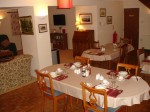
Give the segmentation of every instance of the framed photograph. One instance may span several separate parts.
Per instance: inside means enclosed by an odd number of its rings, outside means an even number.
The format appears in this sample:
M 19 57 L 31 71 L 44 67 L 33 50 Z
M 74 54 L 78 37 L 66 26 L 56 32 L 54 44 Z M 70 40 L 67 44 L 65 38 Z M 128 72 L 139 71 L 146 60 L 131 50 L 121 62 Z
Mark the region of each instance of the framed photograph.
M 100 8 L 100 17 L 106 17 L 106 8 Z
M 107 16 L 107 24 L 112 24 L 112 16 Z
M 83 14 L 79 14 L 80 22 L 80 24 L 92 24 L 92 14 L 90 13 L 85 13 Z
M 47 32 L 47 24 L 40 24 L 38 25 L 39 29 L 39 33 Z
M 24 17 L 19 17 L 19 20 L 21 28 L 21 32 L 22 34 L 33 35 L 33 33 L 34 35 L 33 30 L 32 17 L 30 16 L 22 16 Z

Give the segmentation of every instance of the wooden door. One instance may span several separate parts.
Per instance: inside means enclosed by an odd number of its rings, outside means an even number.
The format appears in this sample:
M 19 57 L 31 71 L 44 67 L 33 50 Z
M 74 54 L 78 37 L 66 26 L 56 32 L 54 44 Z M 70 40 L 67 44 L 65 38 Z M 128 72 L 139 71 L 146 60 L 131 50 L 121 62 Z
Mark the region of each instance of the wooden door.
M 138 50 L 139 40 L 139 8 L 130 8 L 128 9 L 124 9 L 124 37 L 128 38 L 132 40 L 132 44 L 136 51 L 137 48 Z

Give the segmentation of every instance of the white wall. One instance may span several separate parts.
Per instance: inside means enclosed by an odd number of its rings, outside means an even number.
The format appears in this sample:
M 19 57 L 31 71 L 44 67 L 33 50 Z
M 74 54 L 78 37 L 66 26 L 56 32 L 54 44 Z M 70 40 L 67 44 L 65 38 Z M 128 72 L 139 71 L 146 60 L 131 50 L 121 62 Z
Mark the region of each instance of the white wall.
M 92 24 L 80 25 L 80 27 L 81 27 L 85 30 L 94 30 L 94 34 L 95 40 L 98 40 L 97 23 L 98 19 L 97 21 L 97 6 L 77 6 L 75 7 L 76 13 L 76 17 L 79 18 L 79 14 L 90 13 L 92 14 Z
M 137 0 L 131 0 L 133 1 L 128 0 L 124 0 L 124 8 L 139 8 L 139 13 L 140 11 L 139 18 L 139 48 L 143 47 L 147 49 L 150 49 L 150 9 L 148 8 L 139 1 Z
M 112 42 L 112 38 L 114 31 L 116 31 L 118 35 L 118 40 L 119 42 L 119 38 L 123 36 L 123 5 L 122 1 L 116 1 L 104 0 L 100 0 L 98 4 L 99 4 L 98 7 L 99 11 L 98 9 L 98 14 L 99 14 L 100 7 L 101 8 L 106 8 L 106 17 L 101 17 L 98 15 L 98 20 L 99 18 L 98 24 L 99 40 L 101 45 Z M 112 24 L 107 24 L 107 16 L 112 16 Z
M 48 13 L 49 17 L 49 22 L 50 30 L 53 31 L 51 30 L 56 29 L 59 33 L 59 26 L 54 26 L 53 21 L 53 15 L 56 14 L 65 14 L 66 24 L 65 26 L 62 26 L 62 29 L 66 29 L 67 36 L 68 40 L 68 48 L 70 49 L 74 48 L 72 46 L 72 40 L 75 29 L 76 31 L 75 24 L 75 8 L 67 9 L 59 9 L 55 6 L 50 6 L 48 9 L 49 15 Z
M 0 10 L 0 17 L 4 18 L 1 20 L 0 29 L 0 34 L 6 34 L 8 37 L 10 41 L 11 42 L 15 43 L 17 48 L 17 50 L 22 50 L 21 36 L 19 35 L 13 35 L 12 32 L 11 25 L 11 21 L 10 14 L 12 13 L 6 13 L 9 12 L 17 12 L 17 10 L 15 9 L 10 10 L 12 9 L 9 10 L 9 9 L 5 10 Z

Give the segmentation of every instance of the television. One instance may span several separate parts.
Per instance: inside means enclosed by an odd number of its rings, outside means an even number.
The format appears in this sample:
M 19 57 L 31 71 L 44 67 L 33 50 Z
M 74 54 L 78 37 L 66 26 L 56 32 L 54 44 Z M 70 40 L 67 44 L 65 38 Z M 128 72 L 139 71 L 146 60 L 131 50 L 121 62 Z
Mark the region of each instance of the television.
M 53 15 L 53 21 L 54 25 L 66 25 L 65 15 L 63 14 L 56 14 L 58 15 Z

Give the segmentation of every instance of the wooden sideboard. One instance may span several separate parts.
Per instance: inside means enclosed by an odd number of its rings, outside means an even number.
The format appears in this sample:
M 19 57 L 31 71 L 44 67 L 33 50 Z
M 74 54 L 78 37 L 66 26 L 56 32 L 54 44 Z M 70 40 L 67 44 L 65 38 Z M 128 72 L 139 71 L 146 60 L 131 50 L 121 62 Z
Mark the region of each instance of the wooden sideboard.
M 67 35 L 67 33 L 52 33 L 50 34 L 51 40 L 52 45 L 53 43 L 53 48 L 62 49 L 68 49 Z
M 73 41 L 73 55 L 74 57 L 78 55 L 78 56 L 82 56 L 81 55 L 83 51 L 91 48 L 94 41 L 94 30 L 87 30 L 85 31 L 75 31 L 74 33 L 72 43 Z

